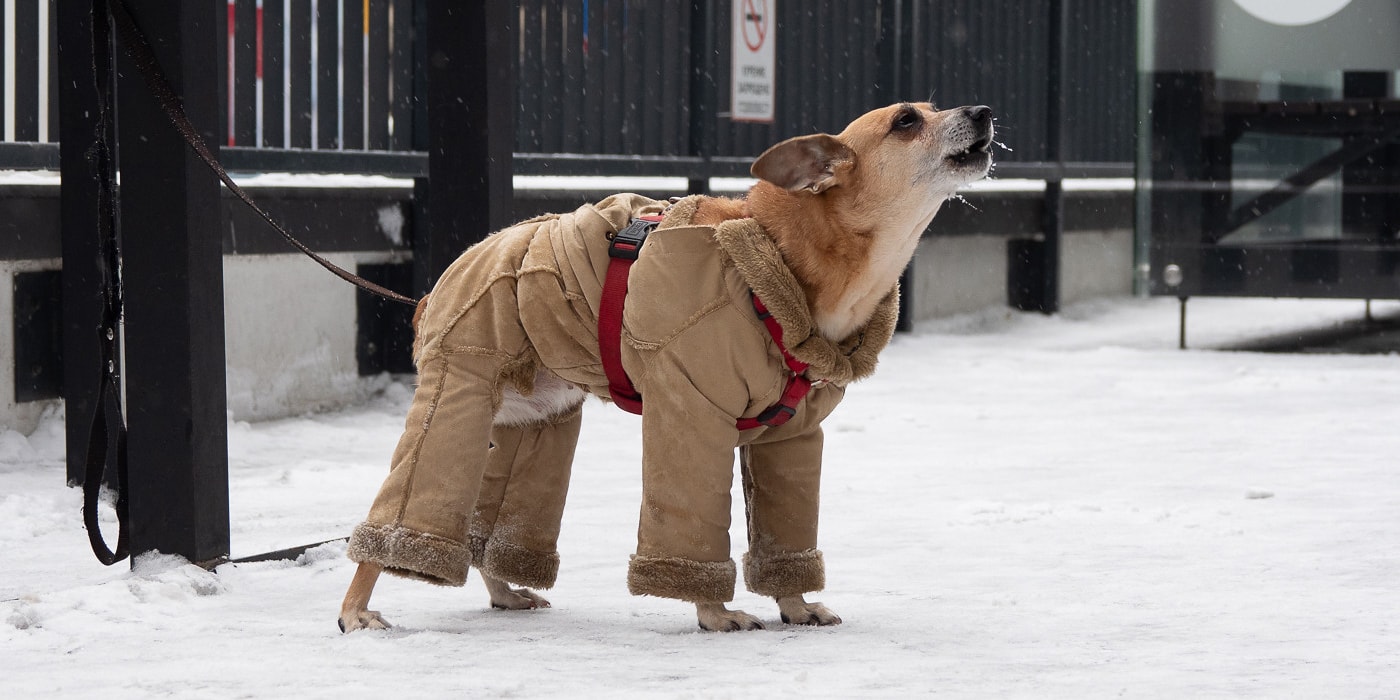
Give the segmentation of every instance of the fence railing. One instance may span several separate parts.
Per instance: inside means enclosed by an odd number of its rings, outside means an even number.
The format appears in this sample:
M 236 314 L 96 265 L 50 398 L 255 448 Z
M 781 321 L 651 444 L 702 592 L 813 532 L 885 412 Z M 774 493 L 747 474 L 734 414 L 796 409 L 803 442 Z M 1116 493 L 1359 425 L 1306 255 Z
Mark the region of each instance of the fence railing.
M 995 106 L 1001 139 L 1014 150 L 999 154 L 999 174 L 1059 177 L 1066 169 L 1044 165 L 1049 3 L 1010 0 L 774 0 L 776 88 L 773 123 L 748 123 L 729 120 L 730 0 L 519 0 L 517 173 L 681 175 L 695 177 L 743 173 L 748 159 L 781 138 L 819 130 L 834 131 L 870 107 L 902 99 Z M 229 0 L 218 31 L 227 43 L 227 64 L 219 77 L 225 87 L 224 157 L 231 169 L 257 171 L 370 172 L 414 177 L 425 175 L 421 66 L 422 0 Z M 1084 174 L 1129 174 L 1133 156 L 1136 0 L 1065 0 L 1068 4 L 1064 160 Z M 56 53 L 54 0 L 0 0 L 0 168 L 56 168 Z

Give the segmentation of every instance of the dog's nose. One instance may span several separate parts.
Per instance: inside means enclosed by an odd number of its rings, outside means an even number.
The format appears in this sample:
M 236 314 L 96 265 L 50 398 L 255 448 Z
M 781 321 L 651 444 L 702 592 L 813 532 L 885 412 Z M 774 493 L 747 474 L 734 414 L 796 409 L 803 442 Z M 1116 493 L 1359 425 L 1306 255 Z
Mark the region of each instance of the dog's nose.
M 970 121 L 975 122 L 980 122 L 991 117 L 992 111 L 990 107 L 983 105 L 973 106 L 964 108 L 964 112 Z

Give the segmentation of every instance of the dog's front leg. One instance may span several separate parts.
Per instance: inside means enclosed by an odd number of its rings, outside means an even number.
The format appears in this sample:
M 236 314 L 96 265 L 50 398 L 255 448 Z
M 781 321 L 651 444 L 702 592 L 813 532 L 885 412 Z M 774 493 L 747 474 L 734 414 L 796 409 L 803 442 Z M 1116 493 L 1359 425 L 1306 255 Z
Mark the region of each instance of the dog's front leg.
M 825 581 L 822 557 L 816 547 L 818 500 L 822 442 L 822 431 L 818 426 L 804 434 L 785 440 L 747 446 L 741 450 L 741 468 L 746 502 L 750 551 L 745 557 L 745 581 L 752 592 L 775 598 L 784 623 L 826 626 L 840 624 L 842 619 L 820 603 L 807 603 L 803 594 L 822 589 Z
M 723 603 L 696 603 L 698 622 L 701 628 L 708 631 L 737 631 L 760 630 L 765 628 L 761 621 L 754 616 L 740 610 L 729 610 Z
M 343 602 L 338 622 L 342 632 L 347 633 L 361 629 L 387 629 L 392 626 L 376 611 L 367 610 L 367 606 L 378 578 L 382 572 L 382 566 L 371 562 L 361 562 L 358 567 Z
M 819 602 L 807 603 L 803 595 L 790 595 L 776 598 L 783 623 L 822 626 L 841 625 L 842 619 Z

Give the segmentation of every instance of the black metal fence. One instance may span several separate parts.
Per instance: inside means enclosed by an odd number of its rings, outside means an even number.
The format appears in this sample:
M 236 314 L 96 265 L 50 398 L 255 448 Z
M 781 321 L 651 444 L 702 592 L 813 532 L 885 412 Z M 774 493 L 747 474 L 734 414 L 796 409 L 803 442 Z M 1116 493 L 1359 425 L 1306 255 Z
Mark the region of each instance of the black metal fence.
M 782 138 L 818 130 L 833 131 L 873 106 L 905 99 L 995 106 L 1003 141 L 1014 150 L 999 155 L 1001 176 L 1041 172 L 1017 167 L 1046 160 L 1049 0 L 779 0 L 775 4 L 776 75 L 775 118 L 771 124 L 742 123 L 729 120 L 730 0 L 519 0 L 517 173 L 707 175 L 743 174 L 747 159 Z M 219 35 L 228 37 L 225 88 L 225 158 L 232 169 L 355 172 L 421 176 L 426 172 L 423 105 L 422 44 L 423 0 L 230 0 Z M 1106 172 L 1128 174 L 1133 154 L 1136 1 L 1132 0 L 1067 0 L 1065 162 L 1120 164 Z M 0 15 L 0 168 L 56 168 L 57 150 L 43 144 L 57 138 L 55 0 L 5 0 L 14 12 Z
M 220 210 L 218 183 L 204 175 L 139 74 L 151 72 L 112 48 L 143 46 L 143 29 L 186 109 L 230 170 L 388 174 L 416 178 L 407 240 L 378 245 L 412 249 L 411 261 L 380 273 L 405 279 L 421 292 L 464 246 L 509 221 L 512 173 L 679 175 L 701 190 L 711 176 L 747 173 L 748 158 L 780 138 L 816 130 L 833 131 L 873 105 L 931 96 L 943 104 L 991 103 L 1013 152 L 1004 154 L 999 174 L 1045 176 L 1042 267 L 1054 271 L 1063 219 L 1062 174 L 1076 172 L 1128 174 L 1132 147 L 1132 0 L 982 0 L 742 0 L 749 16 L 766 16 L 776 48 L 773 122 L 741 124 L 728 117 L 729 19 L 736 0 L 356 0 L 123 0 L 111 8 L 122 38 L 113 40 L 104 3 L 0 0 L 0 168 L 60 169 L 63 188 L 44 187 L 45 209 L 0 220 L 0 259 L 43 248 L 61 260 L 62 355 L 71 478 L 82 480 L 86 432 L 103 398 L 90 379 L 124 368 L 131 463 L 143 465 L 129 483 L 133 550 L 162 549 L 205 563 L 228 556 L 222 261 L 229 241 L 189 233 L 227 228 L 234 215 Z M 94 343 L 112 287 L 102 260 L 120 244 L 123 332 Z M 102 198 L 115 190 L 115 172 L 90 166 L 114 145 L 123 178 L 119 202 Z M 108 343 L 119 343 L 124 362 L 101 361 Z M 140 236 L 121 236 L 121 221 L 140 222 Z M 361 201 L 363 195 L 344 190 L 341 201 Z M 31 299 L 53 292 L 35 284 Z
M 772 125 L 729 121 L 728 91 L 715 90 L 714 156 L 748 157 L 783 138 L 819 130 L 835 130 L 874 105 L 906 99 L 952 104 L 995 104 L 1002 128 L 1015 149 L 1001 160 L 1030 163 L 1044 159 L 1049 4 L 1021 2 L 871 2 L 867 0 L 790 0 L 776 4 L 776 115 Z M 687 155 L 705 138 L 686 128 L 705 93 L 688 88 L 693 77 L 710 89 L 730 75 L 730 34 L 726 29 L 732 0 L 717 0 L 706 15 L 683 3 L 594 0 L 590 2 L 526 0 L 522 3 L 520 114 L 516 151 L 531 153 L 573 153 Z M 1084 0 L 1070 3 L 1069 127 L 1068 161 L 1128 162 L 1133 154 L 1135 3 L 1130 0 Z
M 11 0 L 0 4 L 0 169 L 57 167 L 57 152 L 53 147 L 37 145 L 57 141 L 58 113 L 53 107 L 57 90 L 55 23 L 51 22 L 58 0 Z
M 414 0 L 261 0 L 236 0 L 228 4 L 229 69 L 233 77 L 228 93 L 228 146 L 370 150 L 411 150 L 414 101 Z

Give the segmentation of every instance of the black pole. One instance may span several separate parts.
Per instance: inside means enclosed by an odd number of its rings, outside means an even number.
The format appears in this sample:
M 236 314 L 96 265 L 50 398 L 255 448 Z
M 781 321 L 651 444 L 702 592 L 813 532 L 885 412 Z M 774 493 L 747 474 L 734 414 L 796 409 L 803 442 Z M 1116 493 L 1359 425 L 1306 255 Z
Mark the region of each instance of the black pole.
M 181 555 L 196 563 L 211 564 L 228 558 L 229 526 L 222 253 L 219 184 L 175 130 L 123 48 L 117 51 L 118 158 L 121 175 L 120 217 L 122 224 L 130 476 L 131 551 L 137 554 L 153 550 Z M 149 39 L 158 62 L 213 153 L 218 154 L 220 116 L 217 74 L 223 37 L 217 35 L 219 9 L 213 2 L 183 2 L 179 0 L 125 0 L 126 7 Z
M 397 34 L 399 39 L 411 38 L 411 47 L 407 50 L 396 48 L 396 52 L 407 53 L 411 79 L 401 83 L 408 94 L 403 111 L 409 115 L 408 119 L 396 120 L 396 131 L 401 121 L 411 124 L 410 128 L 402 131 L 410 135 L 406 141 L 414 151 L 427 152 L 431 150 L 428 125 L 427 46 L 428 0 L 398 0 L 397 9 L 408 9 L 411 14 L 408 23 L 411 30 Z M 425 176 L 414 178 L 411 225 L 413 251 L 411 295 L 420 297 L 430 291 L 441 271 L 429 263 L 431 259 L 431 218 L 429 213 L 430 191 L 429 179 Z M 396 27 L 403 19 L 396 14 L 395 19 Z
M 891 104 L 912 98 L 908 67 L 912 64 L 913 58 L 910 54 L 908 36 L 910 29 L 910 21 L 906 14 L 908 9 L 905 0 L 881 0 L 880 10 L 881 32 L 878 54 L 879 68 L 879 97 L 881 104 Z
M 427 291 L 446 267 L 467 247 L 513 221 L 513 155 L 517 110 L 516 80 L 518 4 L 510 0 L 487 0 L 467 3 L 451 0 L 427 0 L 423 6 L 426 63 L 418 66 L 427 74 L 426 89 L 427 147 L 429 154 L 427 193 L 418 188 L 415 196 L 426 194 L 427 235 L 416 227 L 414 246 L 414 274 L 418 291 Z
M 1044 273 L 1040 309 L 1045 315 L 1058 312 L 1060 304 L 1060 288 L 1061 246 L 1064 224 L 1064 198 L 1062 181 L 1064 158 L 1063 148 L 1066 104 L 1064 78 L 1066 64 L 1068 0 L 1049 0 L 1047 68 L 1047 87 L 1045 161 L 1056 166 L 1046 181 L 1042 219 Z
M 904 0 L 881 0 L 881 34 L 878 55 L 879 96 L 882 104 L 889 104 L 909 99 L 911 95 L 908 66 L 912 63 L 908 33 L 911 23 L 905 16 L 907 6 Z M 914 330 L 913 312 L 915 305 L 913 298 L 915 287 L 915 265 L 912 259 L 900 277 L 901 292 L 902 296 L 896 328 L 904 333 Z
M 1187 346 L 1187 336 L 1186 332 L 1187 326 L 1187 305 L 1188 297 L 1183 296 L 1179 298 L 1179 344 L 1178 346 L 1180 350 L 1185 350 Z
M 705 194 L 709 193 L 710 160 L 715 154 L 718 94 L 716 70 L 716 44 L 714 33 L 718 30 L 715 4 L 714 0 L 693 0 L 690 6 L 691 38 L 690 45 L 690 104 L 689 147 L 690 155 L 702 157 L 703 161 L 702 172 L 693 174 L 688 180 L 688 191 L 692 194 Z

